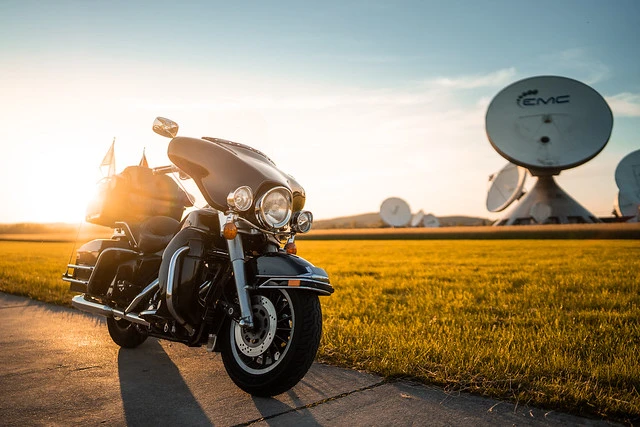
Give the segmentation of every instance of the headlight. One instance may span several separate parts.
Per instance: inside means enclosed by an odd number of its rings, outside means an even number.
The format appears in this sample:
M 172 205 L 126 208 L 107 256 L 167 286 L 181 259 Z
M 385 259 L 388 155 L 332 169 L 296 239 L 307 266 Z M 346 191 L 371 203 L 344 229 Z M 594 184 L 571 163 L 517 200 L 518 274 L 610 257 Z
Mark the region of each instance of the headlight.
M 253 202 L 253 197 L 252 190 L 247 186 L 241 186 L 227 196 L 227 202 L 229 207 L 235 209 L 239 211 L 244 211 L 248 210 L 251 206 Z
M 296 232 L 305 233 L 311 229 L 313 221 L 313 216 L 311 212 L 307 211 L 299 211 L 294 214 L 292 218 L 292 227 Z
M 263 226 L 276 229 L 284 227 L 290 220 L 292 212 L 292 196 L 290 191 L 283 187 L 275 187 L 264 194 L 256 203 L 256 216 Z

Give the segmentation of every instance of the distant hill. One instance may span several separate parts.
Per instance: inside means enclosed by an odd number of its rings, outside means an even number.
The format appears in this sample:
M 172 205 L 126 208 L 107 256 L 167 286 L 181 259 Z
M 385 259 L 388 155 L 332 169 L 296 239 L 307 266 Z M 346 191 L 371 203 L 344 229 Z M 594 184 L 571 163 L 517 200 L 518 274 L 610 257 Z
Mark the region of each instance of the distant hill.
M 383 223 L 378 213 L 363 214 L 345 217 L 341 217 L 330 219 L 314 221 L 313 228 L 317 230 L 322 229 L 342 229 L 365 228 L 387 228 L 388 226 Z M 478 226 L 491 225 L 492 221 L 488 219 L 484 218 L 461 216 L 443 216 L 438 218 L 442 227 L 459 226 Z

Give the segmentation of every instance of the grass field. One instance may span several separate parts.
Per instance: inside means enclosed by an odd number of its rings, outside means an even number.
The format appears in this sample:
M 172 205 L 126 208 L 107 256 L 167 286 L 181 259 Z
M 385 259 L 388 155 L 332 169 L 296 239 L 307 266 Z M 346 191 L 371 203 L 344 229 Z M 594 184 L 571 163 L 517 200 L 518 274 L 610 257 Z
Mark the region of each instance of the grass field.
M 323 299 L 324 335 L 318 359 L 334 364 L 377 373 L 391 378 L 408 377 L 439 385 L 452 392 L 467 391 L 551 409 L 635 423 L 640 422 L 640 358 L 637 351 L 640 340 L 640 242 L 636 240 L 342 240 L 324 241 L 299 240 L 298 253 L 329 272 L 337 293 Z M 56 303 L 69 304 L 71 295 L 60 278 L 72 249 L 72 243 L 0 242 L 0 290 Z

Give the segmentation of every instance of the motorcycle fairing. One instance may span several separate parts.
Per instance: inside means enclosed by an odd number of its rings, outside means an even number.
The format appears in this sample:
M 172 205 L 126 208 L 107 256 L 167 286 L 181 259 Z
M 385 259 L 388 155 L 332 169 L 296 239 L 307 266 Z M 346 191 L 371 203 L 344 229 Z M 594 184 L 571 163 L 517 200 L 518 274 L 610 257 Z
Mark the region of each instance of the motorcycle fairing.
M 203 139 L 184 137 L 176 137 L 171 140 L 168 149 L 168 157 L 174 164 L 189 175 L 195 182 L 209 205 L 214 208 L 223 212 L 227 210 L 227 196 L 241 186 L 249 186 L 255 194 L 268 187 L 283 186 L 291 190 L 293 195 L 293 211 L 300 210 L 304 207 L 305 197 L 304 189 L 290 176 L 280 171 L 270 159 L 258 151 L 237 143 L 220 139 L 211 138 Z
M 249 283 L 253 283 L 253 287 L 258 288 L 284 288 L 299 289 L 311 291 L 324 295 L 330 295 L 335 291 L 329 282 L 329 278 L 327 274 L 323 269 L 316 267 L 303 258 L 297 256 L 279 252 L 275 253 L 268 253 L 252 259 L 247 262 L 247 268 L 249 279 Z

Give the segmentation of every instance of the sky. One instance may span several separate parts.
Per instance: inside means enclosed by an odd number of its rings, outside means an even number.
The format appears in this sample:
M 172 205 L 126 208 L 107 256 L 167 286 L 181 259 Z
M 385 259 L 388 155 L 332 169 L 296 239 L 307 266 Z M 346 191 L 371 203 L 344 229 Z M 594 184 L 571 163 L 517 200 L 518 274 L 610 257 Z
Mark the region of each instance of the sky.
M 614 115 L 613 133 L 603 152 L 587 163 L 562 172 L 556 179 L 560 186 L 596 216 L 610 216 L 617 190 L 614 169 L 625 155 L 640 148 L 640 2 L 634 0 L 602 1 L 389 1 L 329 0 L 321 2 L 277 1 L 224 2 L 220 1 L 0 1 L 0 222 L 80 222 L 100 176 L 99 165 L 115 136 L 117 170 L 139 162 L 143 149 L 151 166 L 167 165 L 167 140 L 150 131 L 155 116 L 168 117 L 180 124 L 180 135 L 217 137 L 244 143 L 263 151 L 283 170 L 294 176 L 307 189 L 307 207 L 318 220 L 377 211 L 386 197 L 402 197 L 415 213 L 420 210 L 440 216 L 465 215 L 496 219 L 505 214 L 486 211 L 488 177 L 508 163 L 490 145 L 485 130 L 485 113 L 492 98 L 502 89 L 515 81 L 539 75 L 558 75 L 578 80 L 591 86 L 606 99 Z

